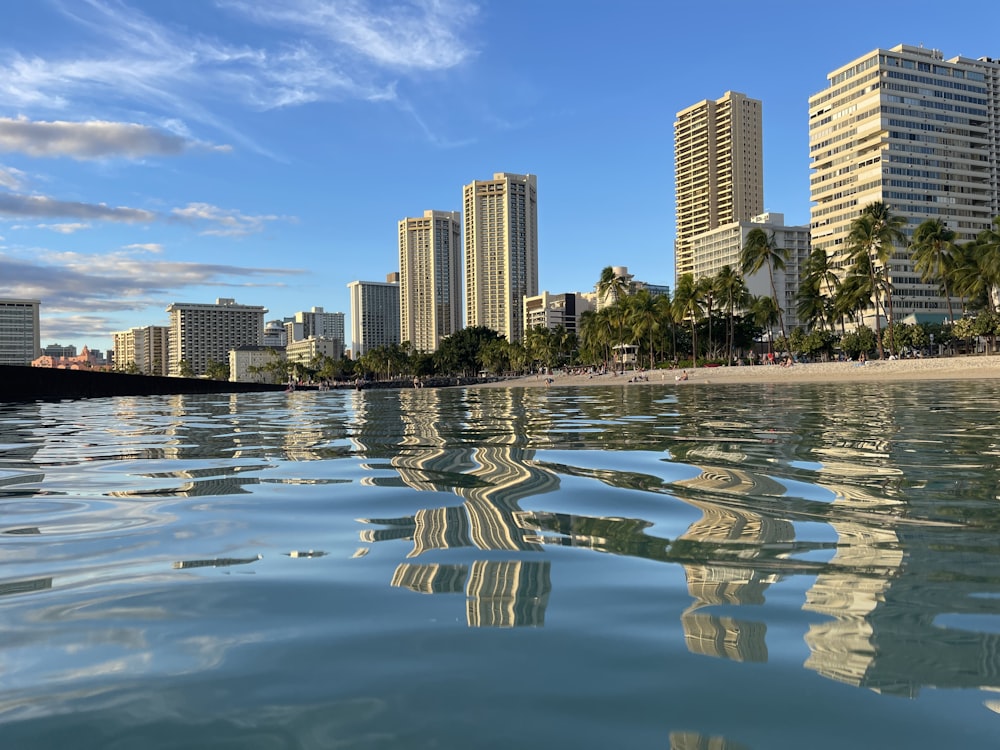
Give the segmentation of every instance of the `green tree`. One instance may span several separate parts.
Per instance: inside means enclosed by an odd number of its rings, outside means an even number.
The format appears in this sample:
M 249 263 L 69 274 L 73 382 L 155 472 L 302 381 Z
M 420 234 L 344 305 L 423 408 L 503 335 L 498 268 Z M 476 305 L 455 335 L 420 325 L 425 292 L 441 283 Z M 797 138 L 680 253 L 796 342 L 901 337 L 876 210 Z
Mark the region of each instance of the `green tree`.
M 180 360 L 178 363 L 177 369 L 179 376 L 187 378 L 194 377 L 194 373 L 192 368 L 190 364 L 187 360 Z
M 741 252 L 741 272 L 745 278 L 755 274 L 765 267 L 767 267 L 772 299 L 778 312 L 778 320 L 782 337 L 786 337 L 783 315 L 775 284 L 774 275 L 775 270 L 784 271 L 788 255 L 788 250 L 776 247 L 774 232 L 769 233 L 760 228 L 754 228 L 748 233 Z
M 949 281 L 952 276 L 959 250 L 955 242 L 956 233 L 952 230 L 940 219 L 928 219 L 921 223 L 914 232 L 911 248 L 914 269 L 920 273 L 922 281 L 926 283 L 935 282 L 941 285 L 946 297 L 950 321 L 954 320 Z
M 698 352 L 696 325 L 700 321 L 703 311 L 694 279 L 693 274 L 687 273 L 682 275 L 678 281 L 673 302 L 678 320 L 687 320 L 690 326 L 692 359 L 692 366 L 696 367 Z
M 479 350 L 488 342 L 502 337 L 499 333 L 484 326 L 473 326 L 461 330 L 443 339 L 437 350 L 433 355 L 436 372 L 457 375 L 474 375 L 480 367 Z
M 715 277 L 715 287 L 727 319 L 726 345 L 727 349 L 727 361 L 731 364 L 734 359 L 735 337 L 735 320 L 737 311 L 745 309 L 750 305 L 750 294 L 742 275 L 728 265 L 724 265 Z
M 209 379 L 225 381 L 229 379 L 230 373 L 230 369 L 228 364 L 212 360 L 207 363 L 206 370 L 206 375 Z

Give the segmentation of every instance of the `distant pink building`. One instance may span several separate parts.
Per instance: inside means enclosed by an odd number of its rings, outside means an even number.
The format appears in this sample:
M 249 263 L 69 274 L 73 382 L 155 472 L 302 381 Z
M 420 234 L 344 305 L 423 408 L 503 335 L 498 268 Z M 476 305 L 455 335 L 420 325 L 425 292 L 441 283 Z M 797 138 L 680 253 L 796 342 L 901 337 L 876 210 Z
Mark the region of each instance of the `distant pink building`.
M 111 370 L 110 366 L 105 363 L 100 355 L 91 353 L 85 345 L 80 354 L 72 357 L 66 357 L 43 355 L 31 361 L 31 367 L 41 367 L 59 369 L 82 370 Z

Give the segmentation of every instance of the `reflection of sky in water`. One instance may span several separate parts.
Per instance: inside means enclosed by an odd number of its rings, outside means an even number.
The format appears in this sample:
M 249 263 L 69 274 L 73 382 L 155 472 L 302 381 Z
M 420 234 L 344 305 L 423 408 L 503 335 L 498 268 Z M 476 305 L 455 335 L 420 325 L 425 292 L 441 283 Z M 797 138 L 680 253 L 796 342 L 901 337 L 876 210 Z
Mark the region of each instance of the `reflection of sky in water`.
M 127 399 L 13 406 L 0 410 L 0 601 L 5 630 L 0 653 L 0 723 L 92 711 L 107 720 L 119 705 L 207 717 L 214 700 L 230 738 L 254 715 L 293 735 L 316 718 L 289 705 L 332 706 L 380 694 L 403 702 L 352 728 L 362 737 L 379 717 L 422 701 L 393 670 L 411 675 L 414 687 L 435 673 L 434 685 L 456 704 L 469 699 L 466 688 L 445 681 L 470 662 L 493 677 L 488 690 L 538 729 L 552 711 L 580 723 L 580 708 L 557 707 L 554 696 L 592 682 L 606 660 L 609 675 L 590 695 L 630 695 L 633 708 L 675 744 L 711 742 L 721 747 L 770 746 L 737 721 L 748 690 L 775 703 L 840 685 L 870 688 L 860 713 L 880 711 L 879 694 L 905 695 L 921 703 L 920 712 L 889 722 L 884 741 L 961 719 L 967 732 L 978 733 L 989 693 L 939 707 L 941 690 L 977 688 L 1000 690 L 1000 560 L 996 554 L 998 474 L 992 455 L 998 421 L 981 383 L 967 395 L 982 407 L 958 410 L 943 435 L 939 416 L 919 407 L 934 383 L 872 393 L 856 388 L 787 387 L 674 389 L 654 385 L 628 388 L 371 391 Z M 700 730 L 665 721 L 662 703 L 667 696 L 690 707 L 693 696 L 728 710 L 705 718 Z M 846 743 L 869 739 L 808 712 L 809 735 L 825 730 Z M 522 677 L 540 666 L 546 673 L 531 686 Z M 664 682 L 678 668 L 685 679 Z

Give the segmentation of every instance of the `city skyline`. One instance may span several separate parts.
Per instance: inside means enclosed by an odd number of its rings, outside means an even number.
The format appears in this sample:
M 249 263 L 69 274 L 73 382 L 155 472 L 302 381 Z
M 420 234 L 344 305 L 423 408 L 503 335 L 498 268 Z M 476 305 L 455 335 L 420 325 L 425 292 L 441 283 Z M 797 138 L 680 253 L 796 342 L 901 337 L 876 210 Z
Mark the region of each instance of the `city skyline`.
M 673 122 L 679 110 L 733 90 L 762 102 L 765 210 L 784 214 L 789 226 L 810 223 L 808 100 L 827 86 L 826 74 L 865 53 L 902 44 L 939 49 L 945 57 L 1000 56 L 987 22 L 928 26 L 937 5 L 916 2 L 886 24 L 857 23 L 869 6 L 841 4 L 834 15 L 787 3 L 723 4 L 708 24 L 703 12 L 641 1 L 610 5 L 435 3 L 393 5 L 297 0 L 274 10 L 238 0 L 173 7 L 151 2 L 52 2 L 10 7 L 0 38 L 0 297 L 41 299 L 41 342 L 111 349 L 111 332 L 167 323 L 172 302 L 209 303 L 222 296 L 265 307 L 271 320 L 316 306 L 348 312 L 348 281 L 381 279 L 398 265 L 397 222 L 428 210 L 461 211 L 462 186 L 496 172 L 538 175 L 544 197 L 539 207 L 539 292 L 590 291 L 604 266 L 621 265 L 653 283 L 674 284 Z M 982 18 L 992 9 L 985 1 L 950 5 L 955 18 Z M 581 201 L 580 184 L 603 185 L 599 205 Z

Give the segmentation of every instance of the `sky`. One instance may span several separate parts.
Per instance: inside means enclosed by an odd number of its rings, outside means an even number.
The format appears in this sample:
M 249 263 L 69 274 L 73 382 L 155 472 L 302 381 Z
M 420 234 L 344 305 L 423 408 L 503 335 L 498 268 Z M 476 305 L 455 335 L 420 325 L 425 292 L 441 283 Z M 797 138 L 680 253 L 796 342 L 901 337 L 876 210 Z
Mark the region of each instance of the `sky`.
M 591 291 L 605 265 L 626 266 L 637 280 L 674 285 L 673 123 L 679 110 L 733 90 L 762 101 L 765 209 L 784 214 L 789 225 L 809 224 L 808 98 L 827 87 L 827 73 L 866 53 L 902 43 L 939 49 L 945 57 L 1000 58 L 999 11 L 993 0 L 872 4 L 845 0 L 832 6 L 803 0 L 675 4 L 662 0 L 90 0 L 4 0 L 0 39 L 0 297 L 41 299 L 41 342 L 109 350 L 112 331 L 168 323 L 167 306 L 174 302 L 213 303 L 221 297 L 267 308 L 266 321 L 319 307 L 349 316 L 349 282 L 381 280 L 398 269 L 398 221 L 429 209 L 459 211 L 463 186 L 501 171 L 538 176 L 540 292 Z

